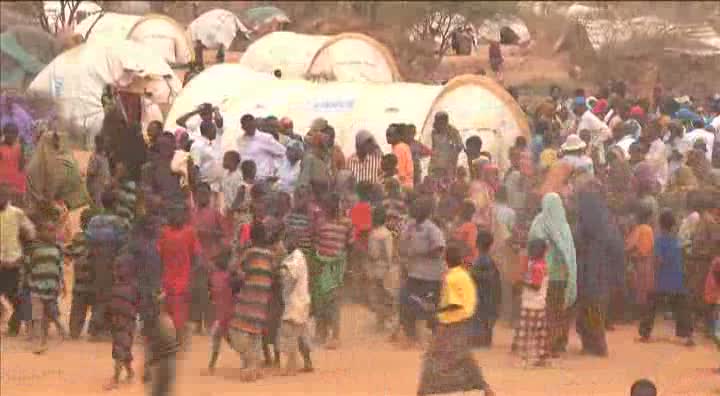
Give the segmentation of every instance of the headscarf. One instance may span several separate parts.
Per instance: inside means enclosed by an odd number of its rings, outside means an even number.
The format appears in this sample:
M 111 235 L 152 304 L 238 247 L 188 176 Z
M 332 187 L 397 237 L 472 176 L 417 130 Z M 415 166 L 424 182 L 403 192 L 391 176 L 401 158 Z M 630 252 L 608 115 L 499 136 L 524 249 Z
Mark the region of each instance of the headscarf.
M 710 186 L 714 185 L 714 177 L 712 171 L 712 167 L 705 154 L 702 150 L 696 149 L 692 149 L 688 155 L 687 165 L 691 168 L 697 180 L 700 184 Z
M 697 179 L 692 169 L 685 165 L 681 165 L 677 170 L 674 175 L 670 180 L 671 180 L 668 187 L 668 192 L 677 192 L 693 190 L 697 189 L 699 187 Z
M 577 288 L 576 284 L 577 276 L 576 254 L 574 242 L 571 230 L 566 218 L 566 214 L 560 196 L 556 193 L 547 193 L 542 199 L 541 205 L 542 209 L 532 222 L 529 233 L 529 240 L 536 239 L 545 240 L 548 244 L 548 265 L 551 273 L 560 271 L 559 265 L 564 264 L 567 270 L 567 285 L 565 291 L 565 308 L 572 306 L 577 299 Z

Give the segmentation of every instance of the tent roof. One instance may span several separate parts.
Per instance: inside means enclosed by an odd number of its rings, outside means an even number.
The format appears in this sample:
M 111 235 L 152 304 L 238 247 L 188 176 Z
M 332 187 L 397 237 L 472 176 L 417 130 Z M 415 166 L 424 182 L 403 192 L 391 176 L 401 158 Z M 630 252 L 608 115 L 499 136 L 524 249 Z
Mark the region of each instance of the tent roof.
M 374 63 L 376 67 L 386 67 L 389 74 L 381 82 L 397 81 L 401 79 L 397 65 L 391 52 L 382 44 L 376 40 L 364 34 L 358 33 L 344 33 L 333 36 L 312 35 L 300 34 L 292 32 L 278 31 L 264 36 L 249 46 L 241 58 L 240 63 L 260 71 L 271 73 L 278 68 L 282 71 L 283 77 L 302 78 L 310 77 L 317 72 L 328 72 L 316 69 L 327 69 L 336 66 L 348 67 L 354 65 L 361 67 L 373 66 L 373 62 L 383 62 L 384 66 Z M 360 41 L 367 46 L 353 48 L 341 47 L 345 42 Z M 366 81 L 374 81 L 375 76 L 370 76 L 360 73 L 351 78 Z M 366 52 L 368 47 L 377 53 L 374 59 L 369 59 L 368 52 L 362 53 L 363 48 Z M 329 59 L 324 57 L 335 48 L 339 48 L 337 52 L 332 52 Z
M 230 11 L 223 9 L 212 9 L 202 14 L 188 25 L 187 31 L 193 44 L 197 40 L 201 40 L 204 46 L 212 49 L 217 48 L 222 44 L 225 48 L 229 48 L 238 31 L 242 32 L 247 37 L 250 31 L 240 20 L 235 14 Z

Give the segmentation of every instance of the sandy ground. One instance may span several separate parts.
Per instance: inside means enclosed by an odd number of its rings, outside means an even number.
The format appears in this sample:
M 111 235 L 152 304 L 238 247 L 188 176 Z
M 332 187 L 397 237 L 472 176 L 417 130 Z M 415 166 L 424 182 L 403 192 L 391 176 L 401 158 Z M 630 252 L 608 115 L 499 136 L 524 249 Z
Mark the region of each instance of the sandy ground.
M 662 396 L 720 395 L 720 377 L 710 370 L 718 365 L 718 353 L 707 340 L 699 339 L 699 345 L 691 349 L 672 343 L 672 322 L 659 319 L 655 335 L 657 341 L 650 345 L 634 343 L 635 327 L 624 326 L 609 334 L 610 358 L 604 359 L 580 356 L 577 338 L 573 335 L 568 355 L 549 368 L 528 370 L 521 368 L 517 359 L 509 354 L 511 331 L 503 324 L 496 326 L 496 342 L 492 350 L 477 351 L 475 355 L 482 366 L 486 377 L 500 395 L 591 395 L 595 396 L 626 395 L 633 381 L 640 378 L 649 378 L 656 382 Z M 336 351 L 314 350 L 313 355 L 316 372 L 295 377 L 270 377 L 248 385 L 237 380 L 239 358 L 228 346 L 223 346 L 215 378 L 201 375 L 209 356 L 209 337 L 194 336 L 190 350 L 179 363 L 177 396 L 272 395 L 373 395 L 382 396 L 415 394 L 421 360 L 421 350 L 399 350 L 386 342 L 386 336 L 372 333 L 372 317 L 363 307 L 348 306 L 343 309 L 342 348 Z M 106 394 L 129 395 L 143 395 L 143 386 L 137 381 L 116 391 L 104 392 L 102 386 L 112 373 L 111 343 L 90 343 L 84 340 L 61 342 L 56 336 L 51 340 L 50 349 L 45 355 L 37 356 L 29 352 L 30 344 L 23 338 L 2 338 L 2 370 L 0 378 L 3 396 L 66 395 L 85 396 Z M 141 373 L 142 347 L 138 341 L 135 346 L 135 368 Z

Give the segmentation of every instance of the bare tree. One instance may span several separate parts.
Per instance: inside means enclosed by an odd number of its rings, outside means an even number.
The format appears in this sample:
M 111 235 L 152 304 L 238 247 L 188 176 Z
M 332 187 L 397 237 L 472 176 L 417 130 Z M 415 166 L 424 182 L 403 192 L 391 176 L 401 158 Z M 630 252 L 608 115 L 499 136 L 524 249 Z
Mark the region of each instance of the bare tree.
M 76 21 L 77 16 L 77 11 L 83 1 L 80 0 L 59 0 L 60 9 L 57 15 L 48 15 L 45 10 L 43 1 L 26 1 L 8 2 L 8 8 L 21 14 L 26 15 L 36 21 L 43 30 L 51 34 L 55 34 L 58 31 L 70 26 Z

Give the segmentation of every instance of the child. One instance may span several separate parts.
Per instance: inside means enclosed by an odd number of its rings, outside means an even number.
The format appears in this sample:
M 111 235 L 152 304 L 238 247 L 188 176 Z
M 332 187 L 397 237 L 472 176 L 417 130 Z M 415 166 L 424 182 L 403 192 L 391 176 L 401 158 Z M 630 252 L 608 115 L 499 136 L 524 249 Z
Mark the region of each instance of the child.
M 446 259 L 448 270 L 443 278 L 439 307 L 435 310 L 439 324 L 433 334 L 429 348 L 424 357 L 419 387 L 417 395 L 421 396 L 434 394 L 476 390 L 484 391 L 485 395 L 494 396 L 494 393 L 483 377 L 481 371 L 467 346 L 467 325 L 474 313 L 476 305 L 476 290 L 473 280 L 463 264 L 463 245 L 451 242 L 446 249 Z M 424 303 L 426 309 L 431 310 L 435 308 L 429 304 Z
M 625 249 L 630 258 L 633 284 L 635 295 L 636 304 L 640 306 L 647 306 L 649 292 L 652 292 L 655 286 L 655 272 L 653 266 L 654 244 L 654 233 L 650 224 L 652 212 L 649 208 L 638 207 L 637 223 L 631 230 L 630 234 L 626 237 Z
M 475 282 L 478 294 L 477 297 L 477 308 L 472 322 L 471 339 L 470 338 L 471 345 L 478 347 L 491 347 L 493 336 L 493 329 L 499 313 L 499 307 L 501 299 L 501 294 L 500 275 L 495 263 L 490 255 L 490 250 L 493 244 L 493 237 L 491 233 L 485 230 L 481 230 L 477 232 L 476 243 L 476 248 L 478 255 L 470 267 L 470 272 Z
M 105 142 L 103 134 L 95 136 L 95 150 L 88 161 L 86 182 L 87 190 L 95 206 L 102 206 L 101 199 L 102 194 L 110 186 L 111 178 L 109 164 L 105 149 Z
M 464 260 L 466 267 L 470 267 L 479 255 L 478 249 L 476 245 L 478 236 L 478 227 L 472 220 L 475 213 L 475 206 L 472 201 L 469 200 L 462 203 L 458 222 L 459 225 L 456 229 L 453 236 L 458 241 L 463 242 L 466 247 Z
M 315 279 L 312 286 L 313 300 L 313 306 L 317 319 L 318 331 L 318 337 L 321 343 L 325 342 L 330 332 L 332 335 L 326 347 L 331 350 L 339 348 L 340 314 L 338 289 L 342 286 L 349 248 L 353 242 L 352 225 L 349 219 L 341 216 L 339 212 L 339 197 L 335 194 L 331 194 L 324 199 L 323 208 L 325 215 L 323 220 L 316 228 L 313 241 L 316 253 L 315 262 L 320 272 Z M 317 281 L 322 278 L 323 284 Z
M 233 300 L 232 291 L 230 287 L 230 276 L 228 270 L 228 266 L 232 255 L 230 249 L 225 249 L 214 260 L 214 268 L 210 275 L 210 292 L 211 298 L 214 308 L 214 321 L 211 330 L 212 350 L 208 370 L 210 374 L 214 373 L 215 366 L 218 358 L 221 344 L 224 338 L 229 344 L 227 332 L 229 322 L 232 316 L 233 308 Z
M 64 297 L 66 288 L 63 273 L 63 258 L 62 249 L 56 244 L 56 229 L 54 221 L 46 218 L 36 221 L 38 228 L 37 240 L 31 244 L 29 251 L 27 251 L 29 284 L 31 295 L 33 330 L 37 344 L 33 351 L 37 354 L 43 354 L 47 349 L 47 333 L 50 323 L 54 323 L 64 339 L 66 333 L 58 320 L 57 300 L 60 295 Z
M 389 180 L 396 180 L 400 185 L 400 180 L 397 174 L 398 158 L 393 154 L 387 154 L 382 157 L 381 162 L 381 169 L 383 173 L 383 185 L 386 185 Z
M 657 396 L 657 389 L 654 383 L 646 379 L 642 379 L 634 382 L 631 387 L 631 396 Z
M 166 303 L 168 311 L 172 317 L 177 334 L 178 341 L 186 347 L 189 340 L 186 324 L 189 314 L 191 274 L 198 268 L 201 249 L 195 231 L 187 221 L 187 211 L 184 205 L 177 205 L 170 208 L 168 215 L 168 224 L 162 228 L 158 242 L 158 250 L 163 266 L 163 273 L 162 288 L 166 298 Z
M 211 197 L 211 187 L 205 183 L 201 183 L 197 188 L 196 195 L 197 210 L 192 222 L 202 251 L 202 264 L 193 271 L 191 282 L 191 319 L 196 325 L 196 334 L 202 334 L 204 329 L 208 330 L 212 324 L 208 291 L 208 270 L 213 268 L 212 260 L 219 254 L 225 233 L 225 222 L 219 210 L 210 205 Z
M 369 278 L 369 284 L 365 287 L 369 288 L 369 297 L 371 309 L 376 315 L 376 327 L 379 332 L 384 331 L 387 323 L 393 315 L 393 297 L 387 286 L 391 270 L 394 267 L 393 260 L 395 254 L 394 245 L 394 239 L 392 234 L 385 225 L 386 220 L 385 211 L 382 207 L 374 209 L 372 215 L 372 225 L 373 229 L 370 233 L 368 241 L 368 266 L 367 271 Z
M 116 261 L 114 267 L 114 281 L 109 312 L 112 338 L 112 357 L 114 361 L 114 374 L 109 383 L 105 386 L 106 391 L 117 388 L 123 369 L 126 374 L 126 381 L 131 382 L 134 377 L 134 371 L 132 367 L 132 349 L 140 296 L 137 281 L 137 270 L 134 258 L 130 253 L 124 253 Z
M 312 222 L 309 215 L 309 206 L 311 193 L 308 187 L 304 186 L 298 186 L 294 192 L 294 203 L 292 211 L 285 217 L 285 230 L 288 237 L 293 236 L 297 248 L 302 250 L 307 253 L 312 249 Z
M 272 295 L 273 269 L 273 256 L 270 243 L 263 223 L 257 222 L 251 226 L 251 236 L 252 246 L 244 252 L 238 267 L 230 273 L 231 285 L 242 284 L 238 287 L 234 287 L 235 292 L 234 299 L 235 306 L 233 316 L 229 323 L 228 334 L 231 346 L 240 354 L 245 364 L 245 370 L 241 378 L 246 381 L 254 381 L 260 378 L 259 363 L 262 335 L 266 328 L 269 312 L 269 306 Z
M 103 207 L 108 211 L 113 210 L 115 214 L 123 219 L 126 225 L 126 230 L 129 229 L 136 215 L 137 199 L 137 183 L 131 179 L 123 163 L 118 162 L 115 167 L 115 191 L 116 201 L 113 207 Z
M 520 350 L 524 365 L 530 364 L 536 367 L 542 367 L 547 365 L 547 354 L 548 328 L 545 310 L 546 306 L 546 297 L 549 280 L 545 255 L 547 247 L 545 241 L 540 239 L 534 239 L 528 242 L 528 268 L 523 281 L 521 311 L 519 324 L 515 331 L 515 337 Z
M 382 206 L 385 210 L 386 222 L 386 226 L 391 232 L 395 238 L 398 238 L 407 215 L 407 207 L 405 203 L 404 196 L 399 182 L 395 180 L 392 180 L 384 184 L 385 196 L 382 202 Z
M 222 182 L 221 188 L 224 213 L 227 214 L 231 212 L 232 206 L 237 195 L 238 191 L 243 184 L 243 174 L 239 167 L 241 159 L 239 152 L 231 150 L 225 153 L 223 159 L 223 167 L 226 171 Z
M 230 207 L 236 212 L 235 219 L 236 225 L 241 226 L 252 222 L 252 213 L 250 209 L 252 189 L 255 183 L 256 171 L 256 166 L 254 161 L 250 160 L 242 161 L 241 168 L 242 176 L 243 180 L 238 189 Z
M 74 280 L 72 292 L 72 298 L 69 323 L 70 336 L 73 340 L 79 338 L 85 325 L 87 312 L 94 306 L 95 299 L 94 280 L 94 271 L 88 258 L 88 249 L 86 237 L 86 232 L 90 221 L 93 216 L 99 212 L 99 209 L 89 208 L 82 212 L 80 221 L 81 229 L 74 237 L 68 248 L 66 253 L 73 261 L 73 270 Z
M 675 232 L 675 219 L 672 211 L 666 210 L 660 215 L 660 235 L 654 240 L 654 253 L 657 271 L 655 292 L 649 295 L 645 311 L 639 327 L 640 338 L 642 342 L 649 342 L 653 326 L 658 304 L 664 300 L 668 300 L 672 306 L 676 323 L 676 336 L 682 339 L 686 346 L 693 346 L 691 313 L 688 308 L 686 292 L 684 288 L 683 258 L 679 240 Z
M 297 371 L 297 355 L 299 351 L 304 360 L 304 371 L 309 372 L 313 371 L 309 345 L 308 328 L 310 317 L 310 296 L 308 286 L 308 271 L 306 259 L 302 251 L 298 249 L 294 238 L 287 238 L 287 248 L 291 252 L 282 262 L 278 269 L 282 288 L 282 297 L 284 304 L 284 310 L 278 338 L 279 351 L 287 356 L 287 360 L 284 375 L 295 375 Z
M 368 183 L 364 182 L 357 185 L 357 194 L 358 200 L 349 211 L 349 216 L 352 223 L 354 244 L 353 249 L 353 254 L 349 257 L 347 273 L 347 289 L 354 300 L 361 301 L 368 297 L 364 284 L 366 281 L 366 272 L 364 269 L 367 257 L 369 232 L 372 228 L 372 212 L 373 210 L 369 201 L 369 195 L 372 185 Z

